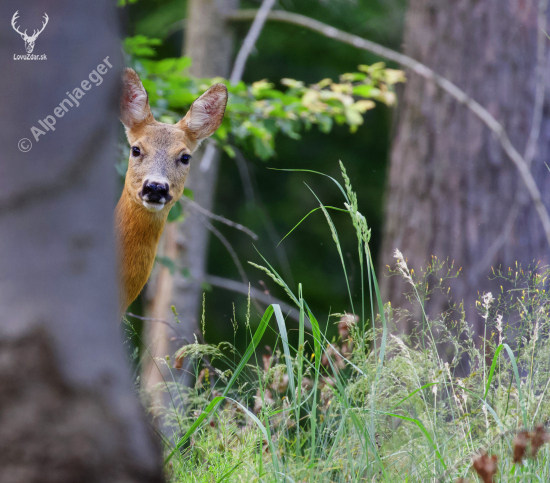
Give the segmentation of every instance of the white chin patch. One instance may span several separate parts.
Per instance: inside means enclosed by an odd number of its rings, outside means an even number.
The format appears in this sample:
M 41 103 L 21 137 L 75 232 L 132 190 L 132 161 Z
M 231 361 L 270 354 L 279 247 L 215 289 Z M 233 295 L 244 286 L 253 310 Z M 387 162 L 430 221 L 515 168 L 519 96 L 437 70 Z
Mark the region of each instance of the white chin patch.
M 142 200 L 143 206 L 148 210 L 152 212 L 157 212 L 163 209 L 165 205 L 164 203 L 155 203 L 144 200 Z

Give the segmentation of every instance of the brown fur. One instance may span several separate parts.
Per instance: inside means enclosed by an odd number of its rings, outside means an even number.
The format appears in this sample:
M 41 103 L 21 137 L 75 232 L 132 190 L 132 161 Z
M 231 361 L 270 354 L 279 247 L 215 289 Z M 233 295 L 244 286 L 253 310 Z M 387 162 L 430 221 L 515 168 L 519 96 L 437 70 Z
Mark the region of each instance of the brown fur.
M 120 305 L 121 315 L 128 306 L 139 294 L 147 281 L 153 266 L 158 243 L 170 209 L 182 196 L 185 182 L 189 171 L 189 164 L 185 165 L 179 160 L 183 154 L 190 154 L 195 151 L 202 140 L 214 133 L 221 123 L 227 100 L 227 88 L 221 84 L 214 85 L 192 105 L 187 115 L 174 126 L 155 121 L 150 110 L 146 93 L 136 73 L 130 69 L 125 69 L 123 83 L 123 95 L 121 101 L 121 119 L 125 126 L 129 144 L 140 149 L 140 156 L 136 157 L 131 154 L 123 192 L 115 211 L 116 232 L 119 255 Z M 157 212 L 149 211 L 144 205 L 140 194 L 145 180 L 152 176 L 162 177 L 168 181 L 170 200 Z

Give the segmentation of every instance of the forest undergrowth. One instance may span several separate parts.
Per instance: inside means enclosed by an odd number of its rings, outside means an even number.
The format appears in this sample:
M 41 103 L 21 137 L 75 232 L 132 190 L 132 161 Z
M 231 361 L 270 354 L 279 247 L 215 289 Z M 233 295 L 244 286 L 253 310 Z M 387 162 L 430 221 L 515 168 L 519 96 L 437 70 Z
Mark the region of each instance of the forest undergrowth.
M 327 323 L 320 324 L 304 298 L 301 285 L 294 292 L 266 260 L 255 266 L 283 288 L 299 312 L 297 345 L 289 343 L 289 322 L 276 304 L 268 307 L 261 318 L 250 315 L 250 298 L 245 322 L 235 325 L 235 337 L 247 337 L 248 349 L 240 355 L 229 341 L 216 346 L 197 342 L 181 347 L 174 360 L 156 359 L 156 365 L 167 364 L 172 377 L 156 389 L 171 394 L 169 408 L 150 406 L 150 411 L 162 432 L 167 480 L 176 483 L 199 482 L 474 482 L 550 482 L 550 448 L 548 444 L 550 361 L 549 267 L 509 267 L 487 274 L 501 283 L 501 292 L 480 294 L 477 309 L 485 324 L 482 338 L 473 333 L 462 304 L 450 302 L 448 311 L 435 318 L 427 317 L 423 305 L 436 290 L 449 295 L 448 280 L 460 274 L 451 262 L 434 258 L 419 273 L 408 268 L 406 255 L 395 250 L 395 265 L 388 275 L 403 277 L 408 284 L 410 307 L 404 308 L 382 303 L 369 249 L 370 231 L 342 163 L 343 185 L 329 176 L 343 194 L 343 208 L 325 207 L 313 191 L 330 230 L 342 264 L 344 283 L 348 283 L 344 254 L 331 214 L 349 216 L 357 237 L 357 254 L 361 277 L 361 297 L 350 299 L 350 313 L 330 313 L 327 300 Z M 195 372 L 195 386 L 189 389 L 177 383 L 183 362 Z M 275 347 L 263 347 L 262 336 L 268 330 L 279 334 Z M 406 336 L 399 331 L 400 320 L 414 320 L 415 332 Z M 328 338 L 322 328 L 337 324 L 338 336 Z M 142 394 L 146 405 L 150 395 Z

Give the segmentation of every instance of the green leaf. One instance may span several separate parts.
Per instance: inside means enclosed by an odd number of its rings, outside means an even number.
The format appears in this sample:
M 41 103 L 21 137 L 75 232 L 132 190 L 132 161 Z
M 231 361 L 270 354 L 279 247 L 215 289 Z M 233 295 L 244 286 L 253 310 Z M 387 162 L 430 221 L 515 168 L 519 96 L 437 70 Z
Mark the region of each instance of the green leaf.
M 256 154 L 261 159 L 265 161 L 274 155 L 275 153 L 274 149 L 271 146 L 269 142 L 255 136 L 253 139 L 254 150 Z
M 187 57 L 183 57 L 179 58 L 167 58 L 154 63 L 154 69 L 153 73 L 160 75 L 167 73 L 175 72 L 179 72 L 183 70 L 191 65 L 191 59 Z
M 171 108 L 180 108 L 190 106 L 193 102 L 198 96 L 197 94 L 186 91 L 181 90 L 181 91 L 170 93 L 167 97 L 168 102 Z
M 353 109 L 353 106 L 351 106 L 345 110 L 345 113 L 348 124 L 353 127 L 359 125 L 363 123 L 363 118 L 360 112 L 359 112 L 355 109 Z
M 177 122 L 172 116 L 166 115 L 162 115 L 161 117 L 160 115 L 159 121 L 164 123 L 167 124 L 174 124 Z
M 354 86 L 353 89 L 353 94 L 356 95 L 361 96 L 366 98 L 371 97 L 373 89 L 373 85 L 366 85 L 362 85 Z
M 170 222 L 182 221 L 184 219 L 183 210 L 182 206 L 180 201 L 177 201 L 172 207 L 169 212 L 168 214 L 167 221 Z
M 229 157 L 234 158 L 235 158 L 236 154 L 235 150 L 229 145 L 224 145 L 223 147 L 224 151 L 228 154 Z
M 158 256 L 158 254 L 155 258 L 155 262 L 157 262 L 163 265 L 169 269 L 171 275 L 174 275 L 177 269 L 176 264 L 174 260 L 168 257 L 164 256 Z
M 317 119 L 319 123 L 319 128 L 323 133 L 328 134 L 331 130 L 333 125 L 333 121 L 331 117 L 327 115 L 318 115 Z
M 340 77 L 341 81 L 348 82 L 354 82 L 363 81 L 367 79 L 367 75 L 363 73 L 355 72 L 353 73 L 346 73 L 341 75 Z
M 141 57 L 149 57 L 156 56 L 156 51 L 151 47 L 161 45 L 162 41 L 156 38 L 149 38 L 143 35 L 138 35 L 133 37 L 127 37 L 124 41 L 124 48 L 127 53 L 134 56 Z
M 183 195 L 184 196 L 193 201 L 194 199 L 194 194 L 193 190 L 192 190 L 188 188 L 184 188 Z

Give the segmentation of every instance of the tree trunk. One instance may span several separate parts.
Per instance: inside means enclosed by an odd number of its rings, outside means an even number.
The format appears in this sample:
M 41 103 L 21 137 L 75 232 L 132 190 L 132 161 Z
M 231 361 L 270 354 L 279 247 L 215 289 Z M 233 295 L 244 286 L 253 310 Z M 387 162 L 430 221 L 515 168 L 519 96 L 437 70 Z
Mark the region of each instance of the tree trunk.
M 36 42 L 33 55 L 46 54 L 48 60 L 14 60 L 14 54 L 26 54 L 22 38 L 9 28 L 0 29 L 0 91 L 4 97 L 0 105 L 1 132 L 0 173 L 0 411 L 0 479 L 1 483 L 162 482 L 159 456 L 139 404 L 134 395 L 117 322 L 117 298 L 113 225 L 115 190 L 114 162 L 121 61 L 114 2 L 103 0 L 82 4 L 67 0 L 27 3 L 22 11 L 21 1 L 5 0 L 0 3 L 0 18 L 9 19 L 19 10 L 18 24 L 23 31 L 39 27 L 45 12 L 50 20 Z M 82 98 L 57 119 L 53 110 L 86 79 L 101 63 L 107 70 L 100 85 L 97 76 Z M 46 131 L 37 121 L 49 116 L 56 121 L 55 130 Z M 29 153 L 18 150 L 18 139 L 28 138 L 33 145 Z M 44 131 L 37 141 L 30 132 L 32 125 Z M 29 144 L 19 145 L 24 150 Z
M 185 221 L 175 230 L 166 232 L 164 247 L 166 252 L 177 253 L 177 265 L 188 270 L 191 276 L 187 279 L 177 272 L 171 284 L 166 279 L 172 277 L 167 270 L 162 270 L 157 281 L 158 288 L 155 293 L 153 316 L 168 321 L 174 320 L 170 307 L 173 303 L 179 314 L 180 324 L 172 324 L 177 334 L 175 338 L 172 330 L 161 324 L 154 324 L 149 332 L 148 340 L 155 343 L 154 357 L 163 357 L 169 354 L 173 362 L 173 353 L 186 343 L 193 343 L 198 329 L 199 314 L 202 309 L 202 284 L 206 277 L 209 232 L 200 215 L 186 208 Z M 240 5 L 238 0 L 189 0 L 185 36 L 184 55 L 191 57 L 193 62 L 189 72 L 196 77 L 228 76 L 233 52 L 233 37 L 231 28 L 225 20 L 225 16 Z M 217 150 L 207 163 L 202 162 L 204 147 L 194 154 L 186 186 L 193 191 L 195 201 L 210 212 L 213 208 L 220 154 Z M 189 385 L 193 378 L 188 366 L 184 364 L 180 373 L 180 382 L 185 385 Z M 150 383 L 163 381 L 157 370 Z M 164 398 L 164 404 L 170 403 L 170 398 Z M 174 340 L 166 341 L 166 337 Z
M 150 403 L 155 408 L 154 412 L 155 416 L 160 416 L 162 412 L 161 408 L 169 402 L 169 398 L 163 397 L 164 391 L 164 377 L 168 375 L 159 371 L 162 367 L 154 358 L 163 358 L 170 353 L 169 346 L 169 339 L 178 335 L 177 328 L 173 322 L 174 318 L 171 308 L 171 299 L 173 292 L 173 277 L 167 267 L 159 266 L 155 277 L 156 283 L 152 288 L 153 295 L 148 313 L 151 319 L 146 327 L 145 339 L 147 346 L 147 355 L 144 360 L 142 374 L 142 383 L 150 397 Z M 177 228 L 174 223 L 166 224 L 159 246 L 160 254 L 172 260 L 176 260 L 176 232 Z
M 534 261 L 550 262 L 549 249 L 539 220 L 515 168 L 489 130 L 470 112 L 432 84 L 409 72 L 400 107 L 390 165 L 383 246 L 380 266 L 394 265 L 393 250 L 398 247 L 416 273 L 429 262 L 432 255 L 454 262 L 455 271 L 462 267 L 461 275 L 449 283 L 454 302 L 464 300 L 467 319 L 479 335 L 483 333 L 482 320 L 474 306 L 479 294 L 487 291 L 500 292 L 500 282 L 490 282 L 491 267 L 515 267 L 516 261 L 526 267 Z M 533 124 L 537 59 L 537 2 L 533 0 L 410 0 L 404 40 L 405 53 L 430 67 L 453 82 L 488 109 L 505 127 L 515 147 L 523 153 Z M 550 118 L 547 101 L 544 105 L 541 129 L 532 168 L 546 206 L 550 208 L 550 176 L 544 162 L 550 154 Z M 397 307 L 407 306 L 403 293 L 409 289 L 400 277 L 380 277 L 384 297 Z M 435 293 L 426 303 L 428 316 L 435 317 L 448 307 L 447 297 Z M 412 325 L 402 327 L 410 332 Z

